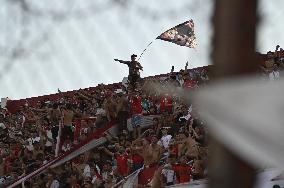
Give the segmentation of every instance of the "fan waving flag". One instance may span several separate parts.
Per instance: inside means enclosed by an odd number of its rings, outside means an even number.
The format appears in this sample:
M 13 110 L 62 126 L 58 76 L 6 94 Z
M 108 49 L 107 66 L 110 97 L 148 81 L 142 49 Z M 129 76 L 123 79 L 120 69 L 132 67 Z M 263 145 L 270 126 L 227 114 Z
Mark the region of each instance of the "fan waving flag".
M 170 29 L 166 31 L 156 38 L 156 39 L 160 39 L 166 41 L 174 43 L 181 46 L 185 46 L 190 48 L 194 48 L 197 46 L 196 39 L 194 32 L 194 25 L 193 20 L 189 20 Z

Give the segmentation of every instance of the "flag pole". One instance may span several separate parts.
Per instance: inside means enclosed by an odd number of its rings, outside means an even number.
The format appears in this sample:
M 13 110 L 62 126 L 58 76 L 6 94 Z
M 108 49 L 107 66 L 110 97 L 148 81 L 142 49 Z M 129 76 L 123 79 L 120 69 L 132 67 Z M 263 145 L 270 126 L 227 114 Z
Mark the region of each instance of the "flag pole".
M 156 39 L 152 41 L 148 44 L 139 57 L 138 60 L 138 62 L 144 53 L 148 48 Z

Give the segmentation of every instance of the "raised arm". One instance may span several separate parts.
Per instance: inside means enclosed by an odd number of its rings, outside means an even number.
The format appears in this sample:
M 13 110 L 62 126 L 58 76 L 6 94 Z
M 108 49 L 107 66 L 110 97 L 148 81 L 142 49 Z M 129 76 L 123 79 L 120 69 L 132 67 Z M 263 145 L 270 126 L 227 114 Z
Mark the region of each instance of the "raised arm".
M 189 70 L 188 69 L 188 62 L 187 60 L 185 67 L 185 71 Z
M 40 112 L 48 112 L 51 110 L 49 109 L 39 109 L 31 107 L 29 108 L 31 111 Z
M 143 70 L 143 66 L 138 62 L 137 64 L 139 69 L 142 70 Z
M 114 59 L 114 61 L 118 61 L 120 63 L 128 65 L 130 62 L 131 61 L 127 61 L 116 59 Z

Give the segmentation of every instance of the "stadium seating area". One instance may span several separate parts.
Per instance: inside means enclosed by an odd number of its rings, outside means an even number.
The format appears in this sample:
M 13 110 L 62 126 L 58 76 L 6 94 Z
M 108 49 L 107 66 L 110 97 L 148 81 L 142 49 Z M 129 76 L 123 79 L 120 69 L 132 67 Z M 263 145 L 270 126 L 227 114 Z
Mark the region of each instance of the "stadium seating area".
M 196 113 L 195 108 L 176 93 L 167 93 L 148 87 L 153 85 L 159 88 L 166 88 L 170 85 L 174 92 L 181 88 L 189 92 L 207 84 L 212 76 L 212 65 L 189 70 L 184 70 L 142 79 L 138 91 L 128 91 L 122 83 L 107 85 L 100 84 L 96 87 L 67 92 L 60 92 L 56 94 L 13 101 L 8 101 L 7 108 L 1 108 L 0 121 L 0 188 L 12 184 L 21 187 L 46 187 L 50 188 L 65 187 L 120 187 L 127 181 L 127 177 L 139 170 L 137 187 L 145 187 L 158 182 L 164 186 L 185 183 L 205 178 L 207 172 L 206 163 L 208 155 L 206 126 Z M 283 50 L 276 53 L 269 53 L 262 57 L 263 61 L 260 65 L 260 75 L 262 79 L 276 80 L 280 78 L 280 73 L 283 63 Z

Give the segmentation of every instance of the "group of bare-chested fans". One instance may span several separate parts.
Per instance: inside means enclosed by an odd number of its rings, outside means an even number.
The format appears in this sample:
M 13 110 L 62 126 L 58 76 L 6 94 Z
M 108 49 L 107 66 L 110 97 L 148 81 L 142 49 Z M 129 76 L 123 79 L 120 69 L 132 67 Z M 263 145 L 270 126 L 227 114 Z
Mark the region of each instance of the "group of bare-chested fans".
M 4 187 L 21 177 L 30 173 L 42 166 L 59 154 L 70 150 L 111 122 L 117 125 L 120 131 L 117 137 L 106 131 L 102 136 L 107 138 L 107 142 L 55 168 L 50 169 L 39 175 L 25 181 L 20 187 L 44 187 L 49 188 L 66 187 L 112 187 L 130 174 L 140 169 L 138 187 L 159 187 L 188 182 L 206 177 L 206 163 L 208 154 L 206 125 L 198 117 L 195 112 L 194 106 L 187 104 L 177 95 L 161 93 L 157 90 L 149 90 L 147 86 L 152 83 L 158 84 L 162 87 L 169 85 L 187 90 L 192 90 L 208 83 L 209 77 L 207 68 L 187 70 L 187 64 L 185 69 L 178 72 L 172 72 L 161 77 L 152 77 L 141 79 L 138 71 L 144 68 L 135 60 L 136 56 L 132 56 L 130 61 L 114 60 L 129 65 L 129 83 L 127 88 L 121 85 L 115 88 L 109 86 L 99 85 L 93 90 L 79 90 L 68 96 L 60 92 L 60 97 L 56 100 L 45 99 L 32 106 L 28 101 L 14 113 L 1 108 L 0 121 L 0 187 Z M 146 127 L 142 125 L 144 116 L 154 117 L 150 126 Z M 266 64 L 261 69 L 265 73 L 269 74 Z M 58 140 L 59 125 L 62 129 Z M 60 140 L 60 145 L 56 141 Z

